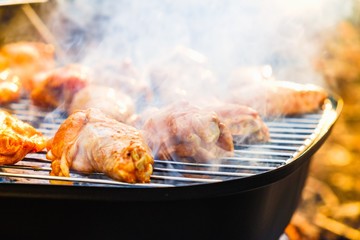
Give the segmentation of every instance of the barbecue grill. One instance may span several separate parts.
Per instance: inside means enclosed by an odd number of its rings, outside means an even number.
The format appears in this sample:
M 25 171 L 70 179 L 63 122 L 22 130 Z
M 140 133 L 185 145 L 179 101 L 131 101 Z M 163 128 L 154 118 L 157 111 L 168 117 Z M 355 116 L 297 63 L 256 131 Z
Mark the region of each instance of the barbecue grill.
M 131 184 L 115 181 L 99 173 L 87 174 L 71 171 L 71 178 L 49 176 L 50 163 L 45 157 L 45 152 L 28 154 L 23 160 L 14 165 L 0 167 L 0 202 L 5 208 L 2 214 L 8 236 L 37 236 L 40 232 L 44 234 L 56 234 L 68 231 L 72 225 L 73 236 L 110 237 L 145 239 L 151 238 L 162 239 L 279 239 L 296 208 L 306 179 L 311 158 L 323 143 L 330 132 L 342 109 L 342 100 L 332 94 L 326 101 L 321 111 L 314 113 L 266 120 L 270 133 L 271 140 L 263 144 L 235 144 L 235 156 L 221 158 L 209 163 L 197 163 L 156 160 L 150 184 Z M 32 105 L 28 99 L 23 99 L 17 103 L 13 103 L 3 107 L 22 120 L 28 122 L 48 136 L 52 136 L 67 115 L 60 110 L 45 112 Z M 48 180 L 72 181 L 74 185 L 51 185 Z

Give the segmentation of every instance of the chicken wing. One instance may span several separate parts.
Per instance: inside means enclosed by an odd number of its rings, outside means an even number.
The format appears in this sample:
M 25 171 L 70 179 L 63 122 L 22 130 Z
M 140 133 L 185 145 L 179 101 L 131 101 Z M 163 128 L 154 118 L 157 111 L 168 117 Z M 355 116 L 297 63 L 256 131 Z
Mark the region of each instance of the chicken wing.
M 41 78 L 39 85 L 32 91 L 30 97 L 34 105 L 47 108 L 54 108 L 58 107 L 63 103 L 65 108 L 70 104 L 75 93 L 87 85 L 89 80 L 89 73 L 87 68 L 83 66 L 76 64 L 69 64 L 69 65 L 50 70 L 46 72 L 40 73 L 35 77 Z
M 135 105 L 132 99 L 126 94 L 120 91 L 113 88 L 103 86 L 93 85 L 89 85 L 76 93 L 67 111 L 70 114 L 78 110 L 85 110 L 89 108 L 97 108 L 99 109 L 108 116 L 113 118 L 121 122 L 129 124 L 132 116 L 135 112 Z
M 270 138 L 269 130 L 264 122 L 260 117 L 257 111 L 249 107 L 237 104 L 228 104 L 223 103 L 214 105 L 207 108 L 214 111 L 219 115 L 220 120 L 228 127 L 233 136 L 235 144 L 247 143 L 251 144 L 252 143 L 267 142 Z
M 116 180 L 132 183 L 138 182 L 143 183 L 150 182 L 150 176 L 153 170 L 153 159 L 150 148 L 146 145 L 141 133 L 136 129 L 130 126 L 109 118 L 98 109 L 90 108 L 89 109 L 73 113 L 65 120 L 47 146 L 48 150 L 46 157 L 53 162 L 51 165 L 52 170 L 50 174 L 53 176 L 70 176 L 69 170 L 72 169 L 82 172 L 90 173 L 93 172 L 101 172 Z M 56 181 L 51 181 L 54 183 L 60 183 Z
M 36 85 L 33 80 L 33 76 L 38 73 L 44 71 L 54 68 L 55 64 L 55 48 L 50 44 L 39 42 L 33 42 L 21 41 L 19 42 L 9 43 L 2 46 L 0 50 L 0 54 L 2 57 L 1 65 L 5 65 L 13 71 L 14 71 L 15 75 L 19 76 L 22 85 L 27 92 L 30 92 Z
M 150 147 L 153 151 L 154 155 L 161 159 L 170 159 L 187 158 L 195 161 L 202 162 L 213 160 L 226 155 L 232 155 L 234 148 L 233 139 L 229 130 L 219 119 L 215 112 L 201 109 L 186 102 L 175 103 L 152 114 L 145 122 L 143 129 L 145 137 Z
M 9 164 L 14 164 L 23 159 L 27 153 L 34 152 L 38 152 L 44 149 L 46 145 L 46 138 L 38 131 L 30 125 L 18 119 L 7 112 L 0 109 L 0 165 Z
M 320 87 L 312 84 L 303 84 L 285 81 L 269 80 L 265 80 L 260 83 L 256 83 L 244 86 L 240 89 L 234 89 L 232 93 L 231 102 L 251 107 L 260 113 L 260 115 L 270 117 L 275 117 L 287 115 L 292 115 L 309 113 L 320 109 L 328 95 L 326 91 Z

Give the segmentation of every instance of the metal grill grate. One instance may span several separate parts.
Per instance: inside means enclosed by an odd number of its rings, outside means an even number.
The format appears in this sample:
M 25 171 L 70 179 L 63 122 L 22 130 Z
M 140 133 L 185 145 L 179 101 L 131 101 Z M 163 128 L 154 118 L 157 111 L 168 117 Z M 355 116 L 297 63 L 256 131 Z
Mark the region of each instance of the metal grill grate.
M 58 180 L 71 181 L 76 185 L 93 186 L 98 185 L 102 186 L 125 187 L 160 187 L 179 186 L 223 181 L 236 178 L 242 178 L 270 171 L 280 167 L 295 159 L 315 141 L 327 121 L 332 123 L 331 118 L 337 117 L 329 100 L 324 106 L 324 110 L 314 114 L 307 114 L 295 117 L 280 118 L 272 121 L 266 121 L 270 131 L 271 140 L 264 144 L 253 144 L 249 145 L 243 144 L 235 146 L 235 153 L 233 157 L 225 157 L 214 161 L 210 163 L 190 163 L 184 162 L 155 160 L 154 171 L 151 178 L 151 183 L 145 184 L 129 184 L 113 180 L 101 173 L 87 174 L 72 171 L 70 178 L 48 176 L 51 169 L 50 163 L 45 156 L 46 152 L 34 153 L 28 154 L 23 160 L 14 165 L 10 165 L 0 166 L 0 181 L 10 183 L 50 184 L 48 180 Z M 24 99 L 19 102 L 2 107 L 22 120 L 30 123 L 44 134 L 49 137 L 53 136 L 57 130 L 60 124 L 65 119 L 66 115 L 63 111 L 44 112 L 30 104 L 29 100 Z

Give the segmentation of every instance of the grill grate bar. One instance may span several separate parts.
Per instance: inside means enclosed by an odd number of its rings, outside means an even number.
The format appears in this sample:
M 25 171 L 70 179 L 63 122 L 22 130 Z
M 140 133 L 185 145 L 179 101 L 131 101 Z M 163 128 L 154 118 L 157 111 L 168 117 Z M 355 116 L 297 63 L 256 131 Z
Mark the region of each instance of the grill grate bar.
M 196 174 L 205 175 L 212 176 L 210 175 L 223 176 L 236 176 L 241 177 L 254 175 L 249 173 L 234 172 L 230 172 L 212 171 L 206 171 L 194 170 L 178 169 L 160 168 L 154 168 L 155 171 L 168 172 L 173 172 L 187 174 Z
M 244 157 L 240 156 L 240 157 L 235 156 L 233 157 L 224 157 L 220 159 L 225 160 L 230 160 L 233 162 L 237 162 L 235 161 L 242 162 L 247 162 L 262 163 L 266 166 L 267 164 L 272 163 L 279 163 L 281 164 L 286 163 L 286 160 L 282 159 L 272 159 L 262 158 Z
M 276 128 L 274 127 L 270 129 L 270 133 L 291 133 L 296 134 L 294 133 L 299 134 L 304 133 L 311 134 L 313 133 L 313 129 L 300 129 L 284 128 Z
M 269 151 L 270 152 L 262 151 L 254 151 L 251 149 L 249 150 L 234 150 L 235 154 L 235 156 L 241 156 L 243 154 L 247 154 L 259 156 L 263 155 L 276 156 L 280 156 L 289 157 L 293 156 L 293 152 L 285 152 Z
M 54 180 L 68 182 L 90 183 L 97 184 L 103 184 L 109 186 L 113 185 L 116 186 L 140 187 L 165 187 L 172 186 L 174 185 L 166 184 L 147 183 L 141 184 L 142 183 L 131 184 L 112 180 L 96 179 L 85 178 L 63 177 L 43 175 L 29 174 L 22 174 L 14 173 L 16 174 L 10 173 L 0 172 L 0 177 L 30 178 L 31 179 L 52 180 Z
M 299 146 L 303 145 L 305 141 L 293 140 L 277 138 L 273 137 L 275 138 L 269 140 L 269 143 L 276 144 L 293 145 Z
M 284 128 L 290 128 L 288 127 L 295 129 L 315 129 L 317 126 L 317 124 L 300 123 L 296 123 L 280 122 L 266 122 L 266 125 L 271 128 L 271 129 L 275 127 Z
M 219 179 L 213 179 L 189 178 L 182 177 L 170 176 L 164 176 L 153 174 L 151 177 L 151 179 L 161 180 L 170 181 L 188 182 L 208 183 L 222 182 L 221 181 L 223 180 Z M 176 185 L 178 185 L 177 183 Z
M 274 133 L 269 135 L 274 138 L 289 139 L 308 139 L 312 137 L 312 135 L 295 134 L 285 134 L 287 133 L 280 134 Z
M 318 122 L 318 120 L 316 119 L 306 118 L 306 115 L 304 115 L 303 118 L 295 118 L 291 117 L 286 119 L 287 124 L 288 123 L 303 124 L 317 124 Z
M 172 161 L 169 163 L 164 163 L 164 161 L 160 160 L 155 160 L 155 163 L 159 163 L 160 162 L 165 165 L 179 165 L 191 167 L 206 168 L 225 168 L 240 169 L 244 169 L 263 170 L 269 170 L 274 169 L 274 167 L 264 166 L 257 166 L 245 165 L 235 164 L 237 165 L 231 164 L 226 164 L 206 163 L 192 163 L 180 162 Z
M 285 150 L 296 151 L 300 148 L 299 147 L 291 146 L 273 145 L 267 144 L 259 144 L 255 146 L 256 148 L 265 149 L 272 149 Z M 240 146 L 249 148 L 251 147 L 255 147 L 253 145 L 249 144 L 243 144 Z
M 19 116 L 20 117 L 24 117 L 29 116 L 30 113 L 30 116 L 35 117 L 39 117 L 43 118 L 47 116 L 48 114 L 48 113 L 40 111 L 38 111 L 34 109 L 34 110 L 19 109 L 15 111 L 15 115 Z
M 3 165 L 5 166 L 0 166 L 0 169 L 17 169 L 28 170 L 39 171 L 43 171 L 50 172 L 51 171 L 51 167 L 42 167 L 26 165 Z

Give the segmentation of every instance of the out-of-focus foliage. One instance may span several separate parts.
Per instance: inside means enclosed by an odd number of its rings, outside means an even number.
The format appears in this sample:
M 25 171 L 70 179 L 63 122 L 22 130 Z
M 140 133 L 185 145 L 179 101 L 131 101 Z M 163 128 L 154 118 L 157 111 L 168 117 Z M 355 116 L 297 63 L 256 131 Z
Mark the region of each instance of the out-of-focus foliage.
M 325 239 L 329 240 L 352 239 L 360 239 L 360 149 L 360 20 L 360 11 L 356 10 L 356 4 L 354 4 L 354 16 L 341 22 L 331 31 L 327 32 L 321 37 L 322 47 L 319 55 L 315 62 L 315 67 L 322 75 L 329 85 L 330 89 L 342 97 L 344 101 L 344 107 L 339 119 L 335 125 L 328 140 L 313 157 L 308 180 L 303 193 L 302 201 L 286 231 L 289 236 L 290 240 L 302 239 Z

